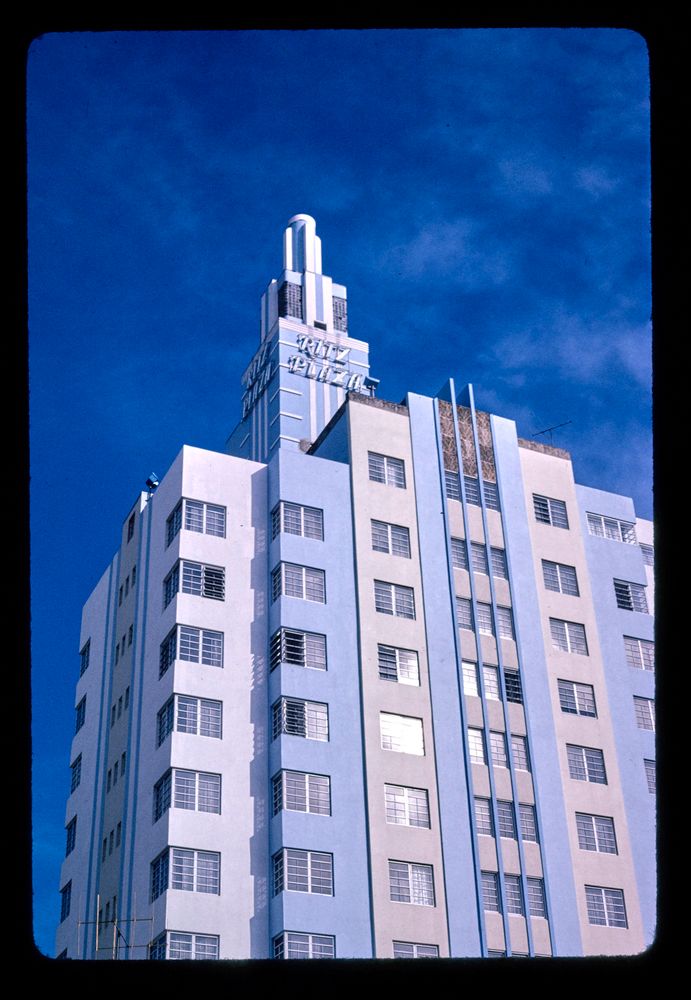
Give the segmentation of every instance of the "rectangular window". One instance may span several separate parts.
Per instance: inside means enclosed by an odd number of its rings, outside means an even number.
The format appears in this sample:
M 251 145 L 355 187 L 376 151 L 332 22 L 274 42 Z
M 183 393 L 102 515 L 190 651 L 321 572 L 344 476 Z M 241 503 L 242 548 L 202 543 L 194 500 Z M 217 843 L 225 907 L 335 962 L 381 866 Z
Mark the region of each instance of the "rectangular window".
M 520 876 L 517 875 L 505 874 L 504 879 L 504 883 L 506 899 L 506 909 L 508 914 L 524 915 L 523 897 Z
M 623 890 L 586 885 L 585 888 L 588 918 L 590 924 L 606 926 L 628 928 Z
M 451 554 L 453 567 L 467 571 L 469 567 L 468 557 L 465 539 L 451 538 Z
M 121 606 L 123 601 L 123 591 L 124 589 L 122 584 L 119 588 L 118 599 L 118 605 Z
M 163 603 L 164 609 L 172 602 L 179 589 L 179 564 L 177 562 L 165 579 L 163 586 Z
M 489 799 L 477 797 L 474 800 L 474 804 L 476 827 L 478 834 L 494 836 L 492 816 Z
M 623 542 L 630 544 L 637 544 L 634 524 L 597 514 L 591 513 L 587 513 L 587 521 L 589 533 L 595 536 Z
M 629 666 L 639 669 L 654 671 L 655 651 L 655 643 L 652 641 L 628 636 L 624 636 L 624 641 L 626 661 Z
M 508 579 L 508 570 L 505 550 L 493 547 L 492 546 L 491 551 L 492 575 L 497 578 Z
M 281 628 L 272 636 L 270 644 L 270 666 L 272 670 L 283 663 L 312 669 L 327 670 L 326 639 L 324 635 L 300 631 L 292 629 Z
M 533 494 L 533 498 L 535 518 L 538 522 L 565 529 L 569 528 L 566 506 L 564 501 Z
M 295 932 L 285 932 L 274 938 L 273 946 L 273 959 L 324 959 L 335 958 L 335 938 L 330 935 L 325 935 Z
M 111 790 L 112 780 L 112 771 L 110 768 L 107 773 L 106 792 L 108 792 Z
M 513 622 L 512 609 L 508 607 L 497 606 L 497 620 L 499 635 L 502 638 L 514 639 L 515 637 Z
M 644 564 L 653 567 L 654 565 L 654 549 L 652 545 L 645 544 L 641 543 L 640 547 L 643 558 Z
M 325 704 L 283 697 L 273 704 L 272 728 L 273 740 L 277 739 L 282 734 L 293 735 L 309 739 L 321 741 L 328 741 L 329 737 L 328 714 L 328 706 Z
M 497 667 L 491 666 L 483 666 L 484 693 L 486 698 L 493 700 L 501 700 L 498 672 Z
M 163 675 L 171 665 L 177 656 L 182 660 L 218 667 L 223 667 L 223 649 L 224 633 L 182 625 L 176 625 L 163 642 L 160 649 L 159 670 L 159 678 Z
M 165 774 L 154 787 L 154 822 L 172 805 L 177 808 L 215 813 L 221 813 L 221 775 L 177 769 L 173 769 Z
M 285 770 L 278 773 L 272 781 L 273 816 L 282 810 L 302 812 L 323 815 L 331 815 L 330 780 L 328 776 Z
M 587 781 L 592 783 L 607 784 L 603 750 L 574 745 L 567 745 L 567 756 L 570 777 L 576 780 Z
M 77 818 L 76 816 L 71 819 L 66 828 L 66 847 L 65 856 L 67 856 L 74 850 L 76 842 L 76 834 Z
M 290 891 L 333 896 L 333 858 L 331 854 L 295 849 L 284 849 L 273 856 L 273 896 L 283 891 Z
M 531 917 L 538 917 L 545 918 L 547 917 L 543 878 L 526 878 L 529 913 Z
M 487 763 L 483 734 L 483 730 L 475 728 L 468 728 L 467 732 L 468 738 L 468 744 L 470 760 L 474 763 L 483 764 Z
M 409 528 L 403 526 L 372 520 L 371 525 L 372 550 L 406 558 L 411 556 Z
M 213 852 L 176 848 L 170 848 L 170 888 L 219 895 L 220 891 L 220 853 Z
M 414 620 L 416 616 L 415 611 L 414 593 L 412 588 L 374 580 L 375 598 L 375 610 L 381 613 Z
M 655 732 L 655 704 L 653 699 L 635 696 L 633 699 L 637 728 Z
M 489 566 L 486 547 L 482 544 L 471 541 L 471 559 L 473 571 L 485 575 L 489 575 Z
M 176 932 L 171 931 L 160 935 L 149 945 L 149 960 L 206 960 L 219 959 L 219 940 L 218 936 L 210 935 Z
M 131 583 L 132 589 L 134 589 L 136 581 L 136 574 L 137 568 L 135 564 L 132 569 L 131 576 Z
M 489 736 L 490 748 L 492 764 L 499 767 L 508 767 L 508 760 L 505 734 L 501 732 L 490 731 Z
M 88 668 L 90 656 L 90 640 L 87 641 L 80 652 L 80 676 L 82 676 Z
M 166 547 L 168 547 L 181 529 L 182 525 L 182 499 L 167 519 L 166 524 Z
M 511 739 L 512 756 L 514 768 L 519 770 L 530 771 L 530 762 L 527 738 L 524 736 L 512 734 Z
M 60 891 L 61 897 L 61 905 L 60 922 L 62 923 L 69 916 L 71 907 L 71 896 L 72 884 L 70 880 Z
M 272 538 L 275 539 L 281 532 L 318 540 L 323 540 L 324 536 L 323 529 L 323 513 L 321 509 L 281 501 L 272 512 Z
M 125 580 L 125 596 L 127 596 L 129 592 L 129 575 L 128 575 Z
M 225 600 L 225 568 L 184 561 L 182 561 L 182 593 L 218 600 Z
M 496 483 L 485 481 L 483 479 L 483 487 L 485 503 L 487 509 L 500 511 L 500 505 L 499 501 L 498 488 Z
M 131 540 L 134 534 L 135 522 L 135 514 L 132 514 L 129 519 L 128 523 L 127 536 L 127 543 Z
M 154 822 L 158 820 L 170 807 L 171 803 L 172 781 L 172 772 L 168 771 L 154 786 Z
M 524 841 L 538 842 L 538 838 L 535 807 L 531 804 L 526 804 L 520 803 L 519 809 L 521 832 L 521 836 Z
M 655 761 L 645 759 L 644 763 L 647 785 L 649 793 L 654 794 L 656 793 L 656 765 Z
M 639 584 L 615 579 L 613 582 L 617 607 L 624 610 L 648 614 L 648 605 L 646 595 L 646 586 Z
M 550 618 L 550 630 L 553 648 L 557 650 L 584 655 L 588 655 L 588 650 L 584 624 Z
M 523 695 L 521 678 L 519 672 L 507 669 L 504 673 L 506 696 L 507 701 L 512 703 L 523 704 Z
M 467 503 L 473 505 L 480 506 L 481 501 L 479 483 L 478 479 L 465 475 L 463 477 L 465 490 L 466 500 Z
M 565 680 L 559 678 L 558 683 L 559 700 L 562 712 L 589 717 L 597 717 L 593 685 L 583 684 Z
M 75 727 L 75 733 L 81 729 L 85 723 L 86 699 L 86 694 L 80 701 L 76 707 L 75 714 L 76 712 Z
M 168 889 L 169 881 L 169 857 L 170 851 L 167 849 L 160 853 L 151 864 L 151 882 L 150 901 L 153 902 L 164 892 Z
M 427 789 L 414 788 L 385 784 L 386 823 L 422 828 L 430 828 L 430 819 Z
M 456 610 L 457 624 L 459 628 L 474 630 L 472 610 L 472 605 L 470 599 L 462 598 L 456 595 Z
M 72 763 L 70 766 L 71 773 L 70 794 L 74 792 L 80 784 L 81 778 L 82 755 L 80 754 Z
M 390 897 L 391 901 L 420 905 L 435 906 L 435 900 L 433 874 L 433 869 L 431 865 L 394 861 L 389 859 L 389 871 Z
M 116 832 L 115 847 L 119 847 L 121 843 L 122 829 L 122 822 L 118 822 Z
M 399 459 L 375 453 L 368 452 L 369 480 L 400 488 L 406 488 L 404 461 Z
M 543 558 L 542 563 L 543 576 L 545 588 L 551 591 L 574 596 L 579 596 L 579 592 L 575 567 L 545 560 Z
M 483 907 L 485 911 L 497 912 L 501 912 L 500 900 L 497 873 L 491 872 L 481 872 L 482 884 Z
M 166 546 L 169 546 L 184 525 L 185 530 L 193 531 L 199 533 L 205 533 L 219 537 L 225 537 L 226 513 L 226 508 L 222 506 L 204 503 L 200 501 L 184 499 L 180 501 L 166 521 Z
M 128 632 L 128 646 L 132 645 L 133 637 L 133 625 L 130 625 Z
M 467 661 L 462 661 L 463 690 L 465 695 L 474 696 L 479 696 L 477 664 Z
M 418 655 L 416 651 L 378 644 L 378 667 L 380 679 L 411 685 L 420 686 Z
M 281 596 L 290 597 L 320 603 L 326 603 L 325 588 L 325 574 L 323 570 L 290 563 L 281 562 L 272 572 L 272 601 L 276 601 Z
M 510 839 L 517 839 L 517 835 L 514 811 L 513 802 L 504 800 L 498 800 L 497 805 L 499 832 L 500 837 L 504 837 Z
M 576 812 L 576 821 L 579 847 L 584 850 L 603 853 L 614 854 L 618 853 L 615 835 L 614 818 L 581 813 Z
M 222 702 L 213 700 L 175 694 L 158 713 L 158 746 L 162 743 L 170 732 L 174 731 L 220 739 L 222 739 Z
M 409 942 L 393 941 L 393 957 L 398 958 L 419 959 L 439 957 L 439 948 L 437 945 L 425 944 L 421 944 Z
M 491 635 L 495 635 L 491 605 L 484 603 L 476 602 L 477 626 L 477 630 L 480 634 Z
M 459 473 L 451 470 L 444 470 L 446 494 L 448 500 L 461 500 L 461 494 Z
M 422 719 L 383 712 L 380 715 L 380 736 L 382 749 L 421 756 L 424 755 L 423 725 Z

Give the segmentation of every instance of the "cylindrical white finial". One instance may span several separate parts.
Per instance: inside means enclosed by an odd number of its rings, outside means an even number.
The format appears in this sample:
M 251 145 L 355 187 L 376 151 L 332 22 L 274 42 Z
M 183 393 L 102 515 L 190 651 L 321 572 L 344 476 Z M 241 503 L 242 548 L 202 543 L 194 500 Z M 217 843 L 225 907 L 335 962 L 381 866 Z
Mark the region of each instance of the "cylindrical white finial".
M 316 222 L 311 216 L 303 214 L 297 214 L 290 219 L 284 234 L 284 269 L 296 272 L 310 272 L 321 274 L 322 265 L 321 256 L 321 242 L 316 235 Z

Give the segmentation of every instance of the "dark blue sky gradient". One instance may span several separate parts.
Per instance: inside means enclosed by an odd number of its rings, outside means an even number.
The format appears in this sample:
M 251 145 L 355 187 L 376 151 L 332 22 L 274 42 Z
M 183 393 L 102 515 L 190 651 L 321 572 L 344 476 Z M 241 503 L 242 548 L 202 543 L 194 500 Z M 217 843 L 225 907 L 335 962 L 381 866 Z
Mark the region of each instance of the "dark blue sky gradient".
M 350 335 L 370 342 L 372 374 L 381 379 L 380 396 L 398 402 L 408 390 L 433 395 L 448 378 L 474 383 L 479 407 L 516 419 L 521 436 L 570 420 L 553 438 L 572 453 L 577 482 L 633 496 L 640 516 L 651 517 L 648 63 L 644 40 L 632 31 L 607 29 L 88 33 L 44 35 L 31 48 L 28 67 L 28 128 L 32 526 L 35 925 L 38 947 L 52 954 L 58 897 L 81 606 L 117 548 L 120 524 L 151 470 L 163 475 L 184 443 L 219 451 L 239 417 L 240 376 L 257 345 L 260 294 L 281 268 L 282 230 L 296 212 L 314 215 L 324 247 L 324 271 L 348 287 Z

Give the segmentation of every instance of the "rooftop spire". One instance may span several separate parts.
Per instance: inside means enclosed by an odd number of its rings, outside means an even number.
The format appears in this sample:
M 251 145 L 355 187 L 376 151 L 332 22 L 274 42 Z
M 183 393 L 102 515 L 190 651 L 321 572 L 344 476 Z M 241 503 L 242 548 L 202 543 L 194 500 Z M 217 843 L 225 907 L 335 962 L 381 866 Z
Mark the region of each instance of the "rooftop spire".
M 322 270 L 321 239 L 316 236 L 316 222 L 311 216 L 304 214 L 298 214 L 291 218 L 284 233 L 284 259 L 283 264 L 284 270 L 300 273 L 309 272 L 321 274 Z

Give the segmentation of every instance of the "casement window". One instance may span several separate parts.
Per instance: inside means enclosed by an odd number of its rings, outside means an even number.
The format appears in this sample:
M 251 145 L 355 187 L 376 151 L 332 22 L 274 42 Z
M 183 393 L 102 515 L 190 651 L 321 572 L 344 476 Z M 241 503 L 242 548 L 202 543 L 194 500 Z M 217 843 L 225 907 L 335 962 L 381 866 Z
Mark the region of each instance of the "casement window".
M 382 712 L 380 716 L 380 736 L 382 749 L 421 756 L 424 756 L 423 719 Z
M 333 896 L 333 858 L 331 854 L 305 850 L 283 849 L 273 856 L 273 896 L 283 891 L 290 891 Z
M 484 603 L 476 602 L 477 618 L 477 629 L 480 634 L 493 635 L 495 634 L 491 605 Z M 511 607 L 497 606 L 496 613 L 497 625 L 500 637 L 514 639 L 514 633 L 512 611 Z
M 273 816 L 283 810 L 325 815 L 331 815 L 330 776 L 284 770 L 275 775 L 272 782 Z
M 276 538 L 281 532 L 318 540 L 323 540 L 324 536 L 323 527 L 323 511 L 320 509 L 282 501 L 272 510 L 272 539 Z
M 80 676 L 82 676 L 88 668 L 90 657 L 90 640 L 87 641 L 80 651 Z
M 473 763 L 482 764 L 486 764 L 487 760 L 484 741 L 483 730 L 469 727 L 467 731 L 469 753 L 470 759 Z
M 461 500 L 461 494 L 459 473 L 451 470 L 444 470 L 446 495 L 448 500 Z
M 575 567 L 545 560 L 543 558 L 542 563 L 543 577 L 545 588 L 551 591 L 573 596 L 579 596 L 579 592 Z
M 579 847 L 584 850 L 601 853 L 618 854 L 613 817 L 609 817 L 580 813 L 576 812 L 576 822 Z
M 429 865 L 389 860 L 390 901 L 406 903 L 417 905 L 435 906 L 433 867 Z
M 483 480 L 483 487 L 485 503 L 487 509 L 500 511 L 499 497 L 497 484 Z
M 71 880 L 60 890 L 61 900 L 60 922 L 62 923 L 69 916 L 71 907 L 71 901 L 72 883 Z
M 170 604 L 180 588 L 180 576 L 182 576 L 182 593 L 218 600 L 225 600 L 225 571 L 224 567 L 219 567 L 185 561 L 180 561 L 173 569 L 164 580 L 164 608 Z
M 486 546 L 475 542 L 471 542 L 471 563 L 473 571 L 485 575 L 489 575 L 489 564 Z
M 552 647 L 557 650 L 583 655 L 588 655 L 588 650 L 584 624 L 551 618 L 549 618 Z
M 412 588 L 376 580 L 374 584 L 375 600 L 375 610 L 381 613 L 414 620 L 416 616 L 415 609 L 414 593 Z
M 519 812 L 521 832 L 521 836 L 524 841 L 538 842 L 537 826 L 535 808 L 532 804 L 525 804 L 521 803 L 519 806 Z
M 641 552 L 643 557 L 643 561 L 645 565 L 653 567 L 654 565 L 654 549 L 652 545 L 645 544 L 641 543 L 640 546 Z
M 302 320 L 303 314 L 303 301 L 302 286 L 293 282 L 283 281 L 278 290 L 278 312 L 280 317 L 292 317 Z
M 219 937 L 214 935 L 167 931 L 158 936 L 149 946 L 149 960 L 217 960 L 219 956 Z
M 464 570 L 469 570 L 469 565 L 466 541 L 462 539 L 451 537 L 451 555 L 453 567 Z
M 411 554 L 409 528 L 372 519 L 371 526 L 372 550 L 406 558 L 410 558 Z
M 166 521 L 166 547 L 169 546 L 184 525 L 185 530 L 208 534 L 218 537 L 225 538 L 226 530 L 226 507 L 194 500 L 183 499 L 177 505 Z
M 480 634 L 491 635 L 495 635 L 491 605 L 484 603 L 476 602 L 477 630 Z
M 403 460 L 375 453 L 368 452 L 368 465 L 370 481 L 376 482 L 404 489 L 406 485 L 404 464 Z
M 169 888 L 173 889 L 220 895 L 220 853 L 179 848 L 169 848 L 156 858 L 151 867 L 151 902 Z
M 456 597 L 456 610 L 457 624 L 459 628 L 474 630 L 471 599 Z
M 589 717 L 597 717 L 597 713 L 593 686 L 561 679 L 558 679 L 558 689 L 561 712 Z
M 602 515 L 593 513 L 587 513 L 587 521 L 589 533 L 594 536 L 636 545 L 637 541 L 634 524 L 622 521 Z
M 282 697 L 275 702 L 272 708 L 272 739 L 276 739 L 282 734 L 292 735 L 300 737 L 324 742 L 329 740 L 328 705 L 323 703 L 318 703 L 292 698 Z
M 76 836 L 77 818 L 75 815 L 66 826 L 66 846 L 65 855 L 66 857 L 74 850 L 76 842 Z
M 116 719 L 117 705 L 113 703 L 111 710 L 111 719 L 110 723 L 111 727 L 113 727 L 115 723 Z
M 497 800 L 497 808 L 499 832 L 499 836 L 509 839 L 517 839 L 516 825 L 513 802 L 505 800 Z
M 129 519 L 128 523 L 127 536 L 127 542 L 131 541 L 134 535 L 135 523 L 135 514 L 132 514 Z
M 122 831 L 122 822 L 118 822 L 116 829 L 115 846 L 119 847 L 121 843 Z
M 515 769 L 519 770 L 530 771 L 530 761 L 527 738 L 524 736 L 511 734 L 511 746 L 513 765 Z
M 512 703 L 523 704 L 523 695 L 521 678 L 519 671 L 507 670 L 504 671 L 504 676 L 507 701 Z
M 501 912 L 501 906 L 499 892 L 498 877 L 497 873 L 491 872 L 481 872 L 483 908 L 485 911 L 496 912 Z
M 439 947 L 436 945 L 397 941 L 393 941 L 393 958 L 416 959 L 439 958 Z
M 642 697 L 634 696 L 633 700 L 637 728 L 654 732 L 655 730 L 655 704 L 653 699 Z
M 327 670 L 326 636 L 292 629 L 281 628 L 272 636 L 270 644 L 270 667 L 272 671 L 281 664 L 288 664 L 312 669 Z
M 430 828 L 428 793 L 426 789 L 415 788 L 386 784 L 385 791 L 386 823 L 392 824 L 423 828 Z
M 111 790 L 112 782 L 112 771 L 110 768 L 107 773 L 106 790 L 107 793 Z
M 645 586 L 637 583 L 629 582 L 615 579 L 613 582 L 617 607 L 624 610 L 647 614 L 649 613 Z
M 75 722 L 75 733 L 79 732 L 85 723 L 86 701 L 86 694 L 80 701 L 76 707 L 75 711 L 76 715 Z
M 123 601 L 123 597 L 124 587 L 122 584 L 119 588 L 118 597 L 118 606 L 121 606 Z
M 490 731 L 489 736 L 490 752 L 493 765 L 499 767 L 508 767 L 508 759 L 505 734 L 501 732 Z
M 183 625 L 176 625 L 168 635 L 160 647 L 159 668 L 159 677 L 163 676 L 176 658 L 184 661 L 217 667 L 223 667 L 223 656 L 224 634 L 220 632 Z
M 508 569 L 505 550 L 503 549 L 492 547 L 490 551 L 492 570 L 492 576 L 499 578 L 508 579 Z
M 504 884 L 506 900 L 506 910 L 508 914 L 525 915 L 520 875 L 504 874 Z
M 117 703 L 117 716 L 118 720 L 120 718 L 122 714 L 123 698 L 124 697 L 120 696 Z
M 325 588 L 325 574 L 323 570 L 290 563 L 281 562 L 272 572 L 272 601 L 276 601 L 281 596 L 290 597 L 318 603 L 326 603 Z
M 652 641 L 628 636 L 624 636 L 624 642 L 626 661 L 629 666 L 634 668 L 654 671 L 655 661 L 655 643 Z
M 157 723 L 158 746 L 160 746 L 172 731 L 222 739 L 222 702 L 214 700 L 174 694 L 158 712 Z
M 336 957 L 334 936 L 309 933 L 293 932 L 284 932 L 273 939 L 273 959 L 327 959 Z
M 587 781 L 592 783 L 607 784 L 607 781 L 603 750 L 575 745 L 567 745 L 567 757 L 570 777 L 576 780 Z
M 101 857 L 102 863 L 107 858 L 108 838 L 106 836 L 103 840 L 102 845 Z
M 71 773 L 70 790 L 70 794 L 74 792 L 79 786 L 81 779 L 82 755 L 80 754 L 72 763 L 70 766 Z
M 128 575 L 125 580 L 125 596 L 127 596 L 129 592 L 129 575 Z
M 419 686 L 420 682 L 418 655 L 416 651 L 378 644 L 378 669 L 380 679 L 405 684 Z
M 463 689 L 465 695 L 475 696 L 479 696 L 478 675 L 477 664 L 469 661 L 462 661 L 462 667 Z
M 128 646 L 131 646 L 133 641 L 133 625 L 130 625 L 128 632 Z
M 537 522 L 568 530 L 569 525 L 565 501 L 560 500 L 533 494 L 533 500 L 535 517 Z
M 507 579 L 508 573 L 505 550 L 492 547 L 489 551 L 489 558 L 487 547 L 479 543 L 471 542 L 471 562 L 473 571 L 488 576 L 491 569 L 492 576 Z M 461 539 L 452 539 L 452 559 L 455 567 L 469 570 L 467 550 L 465 541 Z M 458 551 L 454 554 L 454 547 Z
M 585 885 L 588 920 L 591 925 L 628 928 L 623 890 L 619 889 Z
M 129 700 L 130 690 L 129 686 L 128 686 L 125 691 L 124 700 L 124 705 L 125 709 L 127 709 L 129 704 Z
M 501 700 L 501 696 L 499 683 L 498 668 L 493 666 L 483 666 L 484 693 L 486 698 L 492 700 Z
M 167 772 L 154 786 L 154 822 L 170 807 L 221 814 L 221 775 L 217 774 L 192 771 L 176 768 Z
M 134 565 L 131 572 L 131 583 L 132 589 L 134 589 L 136 582 L 136 575 L 137 569 L 136 565 Z
M 656 762 L 653 760 L 648 760 L 644 760 L 644 765 L 647 785 L 649 793 L 654 794 L 656 793 Z
M 464 475 L 464 482 L 466 498 L 466 502 L 471 505 L 480 506 L 481 504 L 480 488 L 478 479 L 470 476 Z M 498 491 L 496 484 L 483 480 L 483 489 L 485 501 L 485 506 L 489 509 L 500 511 Z
M 540 878 L 532 878 L 528 877 L 526 882 L 528 901 L 528 909 L 531 917 L 547 918 L 545 893 L 544 892 L 544 881 Z
M 492 813 L 489 799 L 479 797 L 475 797 L 474 804 L 475 817 L 477 833 L 483 835 L 494 836 L 494 831 Z

